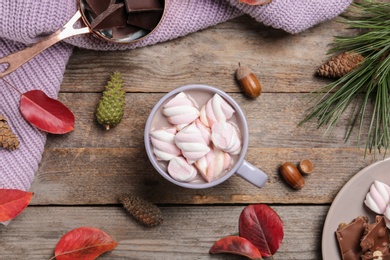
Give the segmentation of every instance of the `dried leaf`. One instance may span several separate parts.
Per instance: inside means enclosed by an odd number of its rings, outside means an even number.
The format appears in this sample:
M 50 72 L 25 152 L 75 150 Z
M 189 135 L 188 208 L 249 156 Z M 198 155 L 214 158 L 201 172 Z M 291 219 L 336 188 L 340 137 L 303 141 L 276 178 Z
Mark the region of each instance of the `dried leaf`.
M 28 205 L 34 193 L 15 189 L 0 189 L 0 222 L 5 222 L 10 220 L 14 218 L 20 214 Z
M 118 243 L 112 239 L 109 235 L 101 230 L 96 228 L 86 227 L 81 227 L 72 230 L 63 236 L 58 243 L 55 249 L 55 254 L 54 258 L 58 260 L 92 260 L 104 253 L 112 250 L 116 247 Z
M 246 239 L 242 237 L 236 236 L 227 236 L 215 242 L 213 246 L 211 248 L 209 252 L 211 254 L 223 253 L 227 253 L 239 255 L 247 257 L 250 259 L 258 259 L 256 260 L 262 259 L 262 256 L 258 249 L 249 241 Z
M 239 0 L 239 3 L 243 3 L 254 6 L 258 5 L 262 5 L 267 4 L 272 2 L 272 0 Z
M 74 129 L 74 123 L 75 119 L 73 114 L 64 104 L 57 100 L 49 97 L 42 91 L 38 90 L 32 90 L 21 95 L 20 104 L 20 110 L 23 117 L 29 122 L 41 130 L 49 133 L 58 134 L 64 134 L 69 132 Z
M 278 249 L 282 241 L 284 236 L 283 223 L 279 216 L 273 209 L 268 206 L 264 204 L 254 204 L 246 207 L 241 213 L 239 220 L 239 235 L 247 239 L 258 248 L 260 252 L 264 257 L 268 257 L 274 254 Z

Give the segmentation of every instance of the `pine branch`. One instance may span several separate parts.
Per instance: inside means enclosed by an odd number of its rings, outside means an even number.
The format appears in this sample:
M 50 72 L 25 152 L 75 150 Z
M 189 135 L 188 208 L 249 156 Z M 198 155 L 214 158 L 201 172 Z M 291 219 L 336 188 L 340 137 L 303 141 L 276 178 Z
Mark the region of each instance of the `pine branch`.
M 354 129 L 358 127 L 358 147 L 360 143 L 362 131 L 368 119 L 369 126 L 365 144 L 365 153 L 374 151 L 374 158 L 376 153 L 385 150 L 384 157 L 390 146 L 390 131 L 389 127 L 390 119 L 390 54 L 390 3 L 377 3 L 365 0 L 358 3 L 353 3 L 341 21 L 359 33 L 353 36 L 335 37 L 330 53 L 356 52 L 364 56 L 364 60 L 357 68 L 333 82 L 313 92 L 315 96 L 308 102 L 313 105 L 309 108 L 307 116 L 298 124 L 301 125 L 310 120 L 316 120 L 318 128 L 326 126 L 325 134 L 331 134 L 333 130 L 348 107 L 352 106 L 352 111 L 344 139 L 346 142 L 350 137 Z M 372 103 L 372 115 L 368 113 L 368 102 Z

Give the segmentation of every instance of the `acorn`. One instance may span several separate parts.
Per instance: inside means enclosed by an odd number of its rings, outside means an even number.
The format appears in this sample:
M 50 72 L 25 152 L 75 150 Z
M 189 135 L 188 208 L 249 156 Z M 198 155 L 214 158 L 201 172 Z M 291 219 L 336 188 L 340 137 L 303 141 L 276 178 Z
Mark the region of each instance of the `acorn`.
M 119 202 L 123 204 L 123 206 L 134 218 L 147 227 L 153 227 L 158 225 L 163 222 L 163 218 L 161 210 L 157 206 L 150 202 L 137 196 L 133 196 L 129 195 L 130 196 L 123 196 L 119 198 Z
M 251 98 L 256 98 L 261 95 L 262 89 L 261 84 L 250 68 L 245 66 L 241 66 L 239 63 L 239 67 L 236 72 L 236 78 L 239 82 L 240 86 L 246 95 Z
M 300 189 L 305 185 L 305 182 L 300 172 L 296 166 L 290 162 L 286 162 L 280 166 L 279 170 L 281 175 L 286 182 L 288 184 L 295 189 L 299 190 Z

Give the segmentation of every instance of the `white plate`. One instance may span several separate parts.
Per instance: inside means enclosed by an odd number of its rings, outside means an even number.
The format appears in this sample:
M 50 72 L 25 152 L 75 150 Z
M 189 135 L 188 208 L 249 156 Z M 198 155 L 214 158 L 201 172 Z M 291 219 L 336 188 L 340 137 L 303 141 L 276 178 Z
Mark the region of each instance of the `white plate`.
M 333 202 L 329 210 L 324 224 L 322 238 L 322 256 L 324 260 L 334 260 L 341 259 L 341 256 L 335 235 L 338 225 L 343 222 L 348 223 L 360 215 L 368 216 L 370 221 L 373 222 L 376 214 L 366 207 L 363 202 L 368 191 L 372 183 L 376 180 L 383 182 L 390 185 L 390 158 L 387 159 L 377 162 L 365 168 L 359 172 L 348 181 L 339 192 Z

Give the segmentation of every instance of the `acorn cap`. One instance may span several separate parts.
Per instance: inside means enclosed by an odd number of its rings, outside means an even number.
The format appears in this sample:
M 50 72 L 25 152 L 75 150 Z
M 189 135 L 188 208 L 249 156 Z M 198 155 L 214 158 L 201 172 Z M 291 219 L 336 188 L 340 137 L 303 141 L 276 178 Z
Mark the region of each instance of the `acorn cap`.
M 244 78 L 248 76 L 252 73 L 251 69 L 245 66 L 242 66 L 240 65 L 236 72 L 236 77 L 238 80 L 242 80 Z
M 301 161 L 298 166 L 299 171 L 303 174 L 307 174 L 307 175 L 312 173 L 314 168 L 314 166 L 312 162 L 309 160 L 305 159 Z

